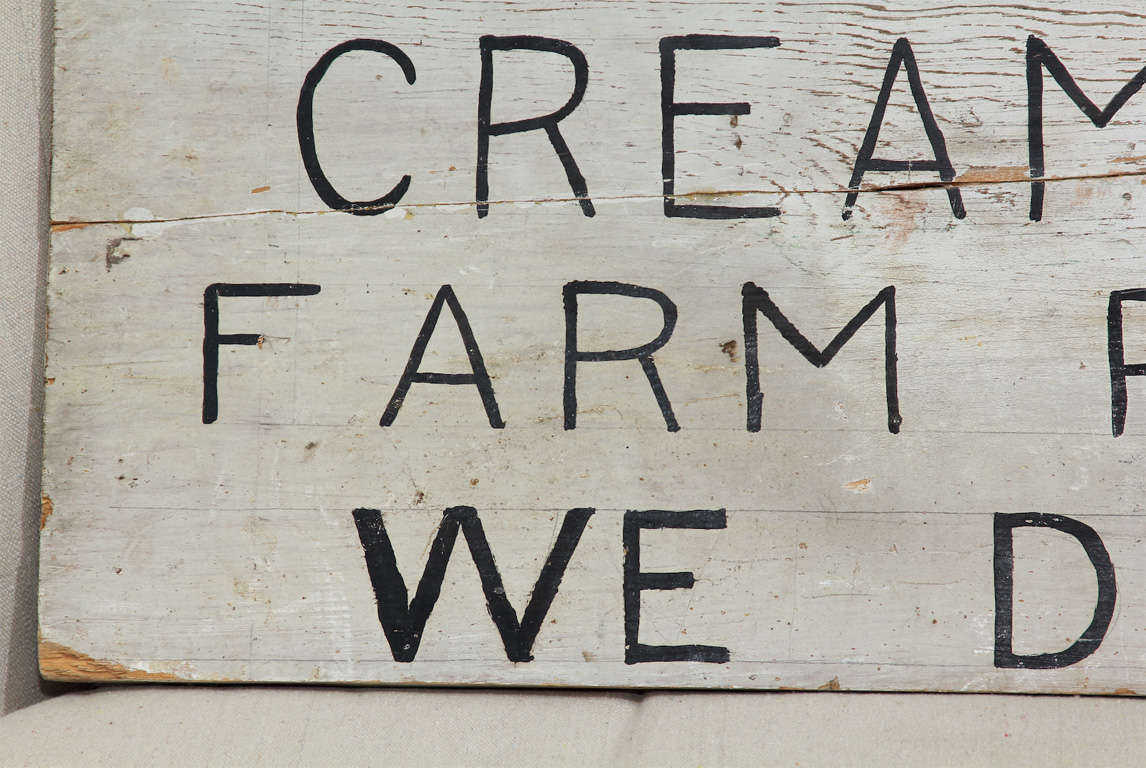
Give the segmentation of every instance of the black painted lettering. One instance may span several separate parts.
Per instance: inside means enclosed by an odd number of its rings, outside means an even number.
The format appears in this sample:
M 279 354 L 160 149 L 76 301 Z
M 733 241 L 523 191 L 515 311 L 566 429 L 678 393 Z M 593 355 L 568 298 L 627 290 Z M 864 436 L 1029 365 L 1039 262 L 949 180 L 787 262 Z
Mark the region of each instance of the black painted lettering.
M 678 316 L 676 305 L 663 293 L 655 289 L 617 282 L 575 281 L 566 284 L 563 289 L 566 329 L 564 392 L 564 429 L 571 430 L 576 429 L 577 403 L 576 379 L 578 362 L 595 362 L 637 360 L 645 373 L 669 432 L 680 430 L 655 364 L 652 354 L 669 342 Z M 635 348 L 592 352 L 580 351 L 578 344 L 578 297 L 583 294 L 615 295 L 647 299 L 656 302 L 663 312 L 664 320 L 662 331 L 653 341 Z
M 1029 163 L 1032 195 L 1029 218 L 1033 221 L 1041 221 L 1045 192 L 1045 162 L 1043 128 L 1043 68 L 1050 72 L 1061 88 L 1092 123 L 1100 129 L 1105 127 L 1130 98 L 1138 92 L 1146 81 L 1146 66 L 1142 69 L 1126 84 L 1102 110 L 1083 92 L 1067 69 L 1044 41 L 1032 35 L 1028 38 L 1026 52 L 1026 72 L 1028 95 L 1028 129 Z
M 370 51 L 385 54 L 399 64 L 409 84 L 414 84 L 416 75 L 413 63 L 399 48 L 385 41 L 372 39 L 354 39 L 336 46 L 323 55 L 306 76 L 301 92 L 296 114 L 297 131 L 303 163 L 313 187 L 322 201 L 333 209 L 363 216 L 377 215 L 393 208 L 407 192 L 412 178 L 407 174 L 385 195 L 370 201 L 350 201 L 336 191 L 323 170 L 318 157 L 315 141 L 313 112 L 315 91 L 330 67 L 337 58 L 351 51 Z
M 550 38 L 534 36 L 514 36 L 500 37 L 487 35 L 480 38 L 481 73 L 478 106 L 478 145 L 476 175 L 476 196 L 478 217 L 482 218 L 488 215 L 489 186 L 488 175 L 489 140 L 491 136 L 499 136 L 535 130 L 544 130 L 565 171 L 570 186 L 586 217 L 595 216 L 595 209 L 588 194 L 587 183 L 558 127 L 559 122 L 569 116 L 581 102 L 588 84 L 588 64 L 583 52 L 568 42 Z M 573 66 L 575 81 L 573 93 L 563 107 L 545 116 L 493 124 L 491 116 L 493 85 L 493 52 L 525 50 L 558 54 L 568 59 Z
M 380 421 L 380 426 L 387 427 L 392 425 L 413 383 L 456 385 L 473 385 L 478 389 L 490 426 L 496 429 L 504 428 L 505 424 L 500 415 L 492 384 L 468 320 L 451 286 L 447 284 L 441 287 L 433 302 L 422 327 L 416 339 L 403 375 Z M 420 372 L 421 361 L 438 322 L 443 305 L 448 306 L 458 328 L 471 366 L 471 373 L 453 374 L 430 372 Z
M 897 365 L 895 291 L 894 285 L 884 288 L 848 323 L 822 351 L 804 336 L 784 315 L 764 290 L 749 282 L 742 287 L 742 309 L 744 330 L 747 401 L 747 429 L 751 432 L 761 431 L 763 395 L 760 387 L 757 312 L 762 313 L 780 333 L 804 358 L 818 368 L 826 367 L 838 352 L 873 315 L 881 305 L 885 307 L 885 385 L 889 432 L 899 433 L 902 420 L 899 410 Z
M 1098 534 L 1090 527 L 1069 517 L 1040 514 L 995 514 L 994 520 L 995 636 L 995 666 L 999 668 L 1051 669 L 1072 665 L 1094 653 L 1103 641 L 1114 614 L 1117 592 L 1114 568 L 1109 555 Z M 1098 586 L 1098 596 L 1091 623 L 1075 643 L 1062 652 L 1027 655 L 1017 655 L 1012 652 L 1014 573 L 1013 530 L 1018 527 L 1043 527 L 1055 529 L 1074 537 L 1083 547 L 1095 570 Z
M 1111 415 L 1113 436 L 1118 437 L 1123 434 L 1127 415 L 1127 376 L 1146 376 L 1146 363 L 1127 364 L 1125 360 L 1122 303 L 1126 301 L 1146 301 L 1146 289 L 1111 291 L 1108 308 L 1108 353 L 1111 384 Z
M 262 337 L 259 333 L 219 334 L 219 308 L 218 301 L 220 297 L 255 297 L 308 296 L 320 293 L 320 286 L 308 284 L 271 283 L 243 284 L 214 283 L 205 289 L 204 298 L 203 389 L 202 420 L 204 424 L 214 423 L 218 417 L 218 388 L 219 346 L 225 345 L 257 346 Z
M 662 172 L 664 216 L 672 217 L 715 219 L 766 218 L 780 215 L 780 208 L 770 206 L 756 207 L 677 204 L 675 196 L 675 119 L 680 116 L 693 115 L 725 115 L 736 116 L 749 114 L 751 107 L 747 102 L 717 103 L 675 102 L 676 50 L 728 50 L 779 47 L 780 41 L 775 37 L 694 34 L 662 38 L 659 43 L 661 66 L 662 159 Z
M 641 530 L 681 529 L 716 530 L 727 528 L 725 509 L 716 510 L 670 511 L 656 510 L 626 511 L 623 522 L 624 574 L 623 592 L 625 615 L 625 664 L 633 664 L 651 662 L 688 662 L 725 663 L 730 660 L 730 652 L 726 647 L 703 645 L 647 645 L 640 642 L 639 633 L 642 591 L 655 590 L 691 589 L 696 582 L 692 572 L 642 572 L 640 561 Z
M 948 153 L 944 137 L 929 104 L 910 43 L 906 38 L 900 38 L 894 45 L 879 94 L 853 170 L 842 216 L 845 221 L 851 218 L 865 172 L 922 171 L 938 172 L 941 181 L 950 182 L 956 177 Z M 911 92 L 934 156 L 934 160 L 888 160 L 873 157 L 891 94 L 901 66 L 906 70 Z M 959 188 L 948 185 L 947 192 L 952 212 L 957 219 L 965 218 L 965 211 Z
M 368 574 L 375 593 L 381 626 L 396 662 L 411 662 L 415 659 L 426 624 L 440 594 L 445 572 L 460 527 L 464 535 L 480 578 L 489 613 L 501 637 L 508 659 L 514 662 L 532 662 L 532 646 L 555 597 L 569 562 L 594 509 L 573 509 L 566 514 L 560 532 L 536 582 L 520 622 L 505 593 L 504 587 L 476 509 L 462 506 L 447 509 L 439 526 L 413 600 L 409 602 L 405 580 L 398 569 L 394 551 L 379 510 L 357 509 L 353 514 L 365 556 Z

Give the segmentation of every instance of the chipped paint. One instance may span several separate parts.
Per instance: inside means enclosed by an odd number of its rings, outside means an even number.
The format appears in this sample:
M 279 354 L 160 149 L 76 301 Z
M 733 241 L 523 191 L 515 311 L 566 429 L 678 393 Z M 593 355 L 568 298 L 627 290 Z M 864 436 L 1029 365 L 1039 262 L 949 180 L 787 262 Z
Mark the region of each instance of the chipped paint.
M 50 497 L 46 495 L 42 495 L 41 500 L 40 529 L 42 532 L 45 528 L 48 520 L 54 511 L 53 503 Z
M 1014 166 L 986 166 L 972 167 L 955 178 L 955 182 L 959 184 L 975 184 L 1010 183 L 1030 181 L 1029 167 L 1025 165 L 1016 165 Z
M 51 231 L 53 234 L 76 230 L 84 229 L 94 225 L 92 222 L 53 222 L 51 226 Z
M 130 668 L 115 662 L 93 658 L 66 646 L 40 638 L 38 651 L 40 672 L 45 679 L 69 682 L 79 682 L 92 680 L 129 682 L 134 681 L 175 681 L 180 679 L 171 673 L 159 673 Z

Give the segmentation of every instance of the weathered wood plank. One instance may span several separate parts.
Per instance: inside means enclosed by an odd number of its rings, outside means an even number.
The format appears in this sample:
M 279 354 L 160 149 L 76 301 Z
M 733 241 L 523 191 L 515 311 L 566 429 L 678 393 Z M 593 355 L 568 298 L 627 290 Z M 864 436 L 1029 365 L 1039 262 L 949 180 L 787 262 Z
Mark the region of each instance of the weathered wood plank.
M 443 2 L 427 8 L 383 3 L 141 4 L 59 1 L 40 617 L 45 675 L 60 678 L 1134 693 L 1146 687 L 1146 603 L 1140 528 L 1146 394 L 1131 375 L 1124 434 L 1112 436 L 1110 293 L 1146 285 L 1136 241 L 1145 178 L 1137 95 L 1099 131 L 1045 73 L 1046 197 L 1040 221 L 1030 221 L 1027 37 L 1043 39 L 1099 109 L 1142 69 L 1146 18 L 1130 4 L 940 4 L 592 2 L 554 9 L 530 2 Z M 999 666 L 1000 514 L 1046 515 L 1082 521 L 1099 535 L 1118 579 L 1113 614 L 1088 656 L 1053 670 Z M 361 509 L 378 510 L 411 597 L 447 508 L 477 510 L 507 600 L 520 619 L 570 510 L 593 508 L 525 661 L 515 662 L 475 568 L 474 529 L 463 525 L 413 662 L 396 661 L 405 635 L 383 632 L 376 601 L 394 581 L 369 570 Z M 488 217 L 476 215 L 480 35 L 545 35 L 574 43 L 589 62 L 586 96 L 558 128 L 585 179 L 596 215 L 588 219 L 542 131 L 490 138 Z M 1014 530 L 1013 653 L 1054 653 L 1073 646 L 1113 595 L 1070 532 L 1025 525 Z M 671 339 L 652 356 L 672 412 L 666 418 L 637 360 L 577 365 L 575 430 L 565 412 L 567 325 L 563 288 L 588 279 L 659 290 L 678 311 Z M 844 219 L 845 197 L 896 39 L 908 39 L 955 174 L 947 185 L 934 170 L 868 171 L 852 217 Z M 780 207 L 775 218 L 666 218 L 662 182 L 662 37 L 693 33 L 776 36 L 779 47 L 677 52 L 676 102 L 751 103 L 751 113 L 677 117 L 675 172 L 678 205 Z M 428 313 L 447 283 L 463 308 L 496 395 L 496 419 L 473 387 L 413 383 L 392 424 L 380 427 Z M 301 159 L 295 118 L 305 75 L 328 49 L 353 38 L 383 38 L 411 57 L 414 82 L 385 54 L 356 52 L 335 61 L 314 97 L 315 143 L 333 186 L 349 199 L 375 199 L 407 173 L 412 183 L 397 207 L 369 217 L 335 212 L 320 199 Z M 492 119 L 526 119 L 561 107 L 574 85 L 571 63 L 556 53 L 495 53 Z M 665 316 L 649 298 L 581 296 L 576 324 L 580 350 L 634 348 L 658 336 Z M 868 304 L 894 286 L 894 345 L 889 344 L 885 301 L 820 371 L 751 304 L 759 342 L 746 332 L 742 286 L 752 282 L 820 350 Z M 258 345 L 219 347 L 217 418 L 205 419 L 204 338 L 212 284 L 311 285 L 307 295 L 217 298 L 220 334 L 256 334 Z M 900 72 L 874 152 L 877 159 L 933 159 L 917 105 Z M 469 373 L 470 360 L 446 308 L 428 346 L 421 371 Z M 726 649 L 728 660 L 643 661 L 632 657 L 634 605 L 640 604 L 640 643 Z M 677 522 L 708 529 L 644 530 L 634 566 L 631 510 L 708 511 Z M 1144 361 L 1142 302 L 1123 301 L 1125 363 Z M 640 590 L 641 572 L 693 572 L 689 589 Z M 753 368 L 763 395 L 760 432 L 749 431 Z M 949 191 L 958 190 L 965 217 L 953 215 Z
M 266 209 L 325 210 L 299 170 L 294 114 L 303 76 L 325 51 L 353 36 L 383 38 L 408 49 L 419 74 L 415 86 L 408 86 L 396 64 L 377 54 L 355 54 L 338 63 L 318 97 L 318 132 L 325 141 L 323 159 L 344 189 L 368 194 L 401 169 L 414 177 L 406 205 L 473 201 L 479 34 L 546 34 L 577 42 L 589 60 L 590 86 L 576 116 L 561 126 L 595 196 L 660 196 L 661 121 L 658 40 L 664 35 L 703 32 L 778 36 L 783 45 L 766 51 L 678 54 L 680 100 L 747 101 L 757 106 L 734 127 L 721 117 L 680 119 L 681 172 L 698 176 L 690 189 L 765 191 L 777 197 L 845 189 L 894 43 L 901 36 L 912 40 L 929 98 L 958 172 L 970 181 L 1022 182 L 1026 177 L 1027 141 L 1024 47 L 1029 33 L 1045 38 L 1092 97 L 1104 103 L 1139 70 L 1146 16 L 1113 3 L 1092 3 L 1084 13 L 1055 2 L 1039 8 L 1002 4 L 900 4 L 888 10 L 860 3 L 591 3 L 547 10 L 516 3 L 440 2 L 433 11 L 396 4 L 279 3 L 259 7 L 207 2 L 187 8 L 158 3 L 151 11 L 125 15 L 117 4 L 60 4 L 57 99 L 69 105 L 69 117 L 58 125 L 54 207 L 60 217 L 120 220 L 131 208 L 148 208 L 160 219 Z M 1095 176 L 1142 171 L 1134 105 L 1104 131 L 1093 130 L 1053 84 L 1047 91 L 1048 172 L 1052 176 Z M 493 155 L 493 200 L 569 198 L 569 188 L 541 135 L 499 140 Z M 559 104 L 571 86 L 568 65 L 558 59 L 543 67 L 522 54 L 499 61 L 495 113 L 509 119 L 537 114 L 536 104 Z M 926 148 L 917 116 L 893 108 L 882 137 L 905 150 Z M 110 39 L 132 39 L 134 64 L 127 68 L 105 52 Z M 117 160 L 126 145 L 155 162 L 146 174 Z M 935 181 L 933 174 L 874 175 L 869 183 Z M 1074 202 L 1051 194 L 1061 216 Z M 906 88 L 900 88 L 892 104 L 910 105 Z M 920 194 L 912 199 L 942 201 L 942 195 Z M 997 190 L 1025 196 L 1021 185 Z

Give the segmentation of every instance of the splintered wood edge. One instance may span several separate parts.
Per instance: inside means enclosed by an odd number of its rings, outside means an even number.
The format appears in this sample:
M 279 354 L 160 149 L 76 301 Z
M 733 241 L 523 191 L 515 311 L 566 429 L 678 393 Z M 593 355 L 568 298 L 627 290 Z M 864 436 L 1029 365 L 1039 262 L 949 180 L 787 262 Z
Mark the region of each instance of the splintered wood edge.
M 238 680 L 230 678 L 191 681 L 170 673 L 152 672 L 130 668 L 113 661 L 96 659 L 64 645 L 39 638 L 39 665 L 41 676 L 47 680 L 62 682 L 109 683 L 121 682 L 244 683 L 258 681 Z M 426 688 L 449 687 L 485 687 L 488 683 L 468 683 L 449 685 L 429 683 L 387 682 L 376 680 L 341 681 L 337 684 L 359 687 L 421 687 Z M 817 687 L 781 687 L 774 689 L 761 689 L 750 691 L 756 693 L 774 693 L 824 691 L 843 692 L 838 676 Z M 1111 690 L 1081 690 L 1073 692 L 1052 692 L 1059 695 L 1087 695 L 1137 697 L 1143 695 L 1133 689 L 1121 687 Z M 631 686 L 602 686 L 606 689 L 627 690 Z M 554 686 L 526 686 L 530 688 L 551 689 Z M 983 691 L 977 693 L 1008 693 L 1008 691 Z M 851 693 L 864 692 L 864 689 L 854 689 Z M 933 692 L 955 692 L 937 689 Z M 571 691 L 581 686 L 568 686 Z M 639 691 L 645 687 L 635 686 Z M 660 690 L 683 690 L 673 688 Z
M 181 680 L 171 673 L 159 673 L 130 668 L 115 662 L 97 659 L 60 644 L 40 638 L 38 646 L 39 666 L 41 676 L 48 680 L 66 682 L 126 682 L 157 681 L 170 682 Z

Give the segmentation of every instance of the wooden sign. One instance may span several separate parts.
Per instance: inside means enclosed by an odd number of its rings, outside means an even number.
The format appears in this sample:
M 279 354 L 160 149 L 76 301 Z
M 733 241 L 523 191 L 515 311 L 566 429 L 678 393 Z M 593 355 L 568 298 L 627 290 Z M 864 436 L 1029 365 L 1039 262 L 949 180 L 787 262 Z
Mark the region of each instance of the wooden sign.
M 813 2 L 385 2 L 159 3 L 59 0 L 40 615 L 42 673 L 51 678 L 601 686 L 1146 693 L 1146 269 L 1141 242 L 1146 217 L 1146 19 L 1136 3 L 826 5 Z

